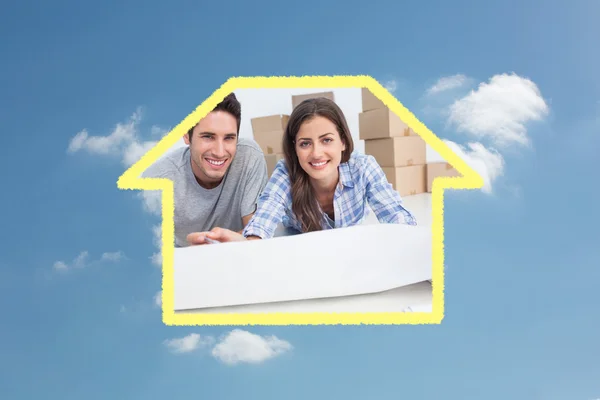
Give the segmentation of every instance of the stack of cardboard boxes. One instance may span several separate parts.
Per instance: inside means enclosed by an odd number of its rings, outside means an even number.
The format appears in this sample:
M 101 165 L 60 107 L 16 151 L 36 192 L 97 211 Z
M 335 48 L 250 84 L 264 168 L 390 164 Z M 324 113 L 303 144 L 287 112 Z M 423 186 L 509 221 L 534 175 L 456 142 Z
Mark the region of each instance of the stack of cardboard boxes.
M 333 92 L 328 91 L 330 92 L 322 92 L 314 93 L 299 95 L 293 95 L 292 98 L 292 109 L 295 109 L 302 101 L 313 98 L 326 98 L 332 101 L 335 101 L 335 98 Z
M 382 168 L 388 180 L 401 196 L 406 196 L 431 192 L 433 179 L 440 176 L 459 176 L 458 172 L 449 164 L 444 162 L 427 163 L 427 143 L 419 136 L 381 101 L 366 88 L 362 88 L 362 110 L 359 114 L 359 138 L 365 141 L 365 153 L 373 156 Z M 268 173 L 270 177 L 278 161 L 283 158 L 283 138 L 290 115 L 278 114 L 255 118 L 251 119 L 254 138 L 263 151 L 267 165 Z M 292 95 L 292 109 L 296 108 L 302 101 L 310 98 L 323 97 L 336 101 L 333 92 L 317 92 L 312 94 Z
M 367 89 L 362 88 L 362 111 L 359 115 L 359 138 L 365 141 L 365 153 L 373 156 L 381 167 L 392 186 L 402 196 L 406 196 L 431 192 L 433 179 L 440 176 L 459 176 L 458 172 L 449 164 L 444 162 L 427 163 L 427 143 L 409 127 L 380 100 Z
M 426 184 L 426 143 L 380 100 L 367 89 L 362 88 L 362 111 L 359 115 L 359 138 L 365 141 L 365 153 L 373 156 L 382 168 L 388 180 L 392 184 L 393 188 L 403 196 L 425 193 L 427 189 Z
M 268 176 L 270 177 L 273 172 L 278 161 L 283 158 L 283 138 L 287 124 L 289 119 L 288 115 L 279 114 L 255 118 L 251 119 L 251 123 L 253 131 L 254 140 L 258 143 L 262 150 L 267 164 Z
M 433 162 L 427 164 L 427 192 L 432 193 L 432 186 L 434 178 L 439 177 L 455 177 L 460 175 L 456 169 L 446 162 Z
M 289 119 L 289 115 L 281 114 L 265 116 L 251 119 L 251 123 L 253 132 L 254 139 L 260 146 L 264 154 L 267 166 L 268 175 L 271 176 L 278 161 L 284 157 L 283 152 L 283 138 L 287 124 Z M 321 92 L 301 95 L 292 95 L 292 109 L 305 100 L 310 98 L 323 97 L 327 98 L 333 101 L 334 97 L 333 92 Z

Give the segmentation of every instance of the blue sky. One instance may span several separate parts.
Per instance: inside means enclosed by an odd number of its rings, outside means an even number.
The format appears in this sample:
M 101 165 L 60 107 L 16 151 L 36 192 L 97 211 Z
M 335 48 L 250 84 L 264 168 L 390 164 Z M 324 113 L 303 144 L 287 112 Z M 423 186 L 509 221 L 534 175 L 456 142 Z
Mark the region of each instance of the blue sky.
M 0 289 L 4 318 L 0 336 L 0 394 L 9 399 L 202 398 L 282 398 L 331 397 L 353 399 L 389 396 L 417 398 L 560 399 L 592 400 L 600 397 L 599 326 L 597 282 L 600 277 L 596 200 L 600 193 L 593 183 L 600 146 L 600 54 L 597 50 L 599 1 L 555 1 L 433 2 L 403 6 L 397 2 L 348 2 L 343 8 L 307 1 L 287 6 L 271 1 L 201 6 L 196 2 L 10 2 L 1 13 L 0 118 L 5 151 L 0 163 L 3 173 Z M 504 165 L 496 168 L 491 193 L 476 191 L 445 194 L 446 316 L 441 326 L 372 327 L 246 327 L 246 332 L 285 341 L 292 349 L 256 364 L 228 365 L 212 355 L 206 341 L 226 347 L 237 340 L 247 343 L 260 338 L 246 336 L 229 328 L 164 327 L 153 297 L 160 288 L 160 270 L 150 259 L 156 251 L 152 229 L 160 220 L 143 208 L 139 194 L 117 190 L 116 181 L 125 168 L 121 147 L 106 154 L 67 151 L 71 138 L 84 129 L 94 136 L 109 136 L 119 122 L 124 124 L 139 107 L 142 111 L 136 141 L 156 140 L 165 129 L 175 125 L 231 75 L 369 74 L 383 82 L 396 82 L 395 95 L 438 135 L 462 145 L 474 140 L 499 153 Z M 515 72 L 518 83 L 487 87 L 514 90 L 500 95 L 519 111 L 537 110 L 541 118 L 523 122 L 530 145 L 499 145 L 489 136 L 499 128 L 489 128 L 485 136 L 467 112 L 461 120 L 472 128 L 464 133 L 446 121 L 444 110 L 496 76 Z M 164 341 L 197 333 L 196 351 L 174 354 Z M 443 77 L 467 76 L 462 85 L 432 97 L 425 93 Z M 534 90 L 518 91 L 529 78 L 548 108 L 535 105 Z M 501 114 L 500 127 L 515 121 L 515 113 Z M 61 273 L 52 267 L 60 260 L 70 267 Z M 85 250 L 79 269 L 72 263 Z

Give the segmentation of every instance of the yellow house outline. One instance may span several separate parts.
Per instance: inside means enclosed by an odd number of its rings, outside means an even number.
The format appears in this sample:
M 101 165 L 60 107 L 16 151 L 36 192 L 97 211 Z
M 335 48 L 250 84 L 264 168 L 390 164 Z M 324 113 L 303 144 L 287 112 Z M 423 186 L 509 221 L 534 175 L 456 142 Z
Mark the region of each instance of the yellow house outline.
M 381 85 L 371 76 L 312 76 L 290 77 L 285 76 L 263 77 L 231 77 L 207 99 L 120 176 L 117 182 L 118 189 L 127 190 L 162 190 L 162 308 L 163 322 L 167 325 L 301 325 L 364 324 L 440 324 L 444 316 L 444 225 L 443 218 L 445 189 L 480 189 L 484 183 L 482 178 Z M 205 315 L 196 313 L 176 314 L 174 310 L 173 276 L 174 232 L 174 203 L 173 182 L 167 179 L 151 178 L 140 178 L 141 174 L 182 138 L 190 128 L 209 113 L 226 95 L 239 89 L 255 89 L 308 88 L 364 88 L 368 89 L 396 114 L 435 151 L 457 170 L 460 176 L 436 178 L 433 183 L 432 194 L 432 283 L 433 309 L 431 313 L 418 312 L 344 313 L 300 313 L 238 314 L 211 314 Z

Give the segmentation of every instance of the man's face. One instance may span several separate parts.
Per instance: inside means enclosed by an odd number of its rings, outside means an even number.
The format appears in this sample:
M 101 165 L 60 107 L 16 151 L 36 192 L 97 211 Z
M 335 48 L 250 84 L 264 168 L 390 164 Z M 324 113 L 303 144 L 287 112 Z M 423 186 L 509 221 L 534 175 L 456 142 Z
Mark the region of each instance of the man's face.
M 187 133 L 184 138 L 185 143 L 190 147 L 192 169 L 198 181 L 203 187 L 210 188 L 215 187 L 220 183 L 232 161 L 236 153 L 237 145 L 237 121 L 231 114 L 221 111 L 215 111 L 210 113 L 204 118 L 194 127 L 191 142 Z

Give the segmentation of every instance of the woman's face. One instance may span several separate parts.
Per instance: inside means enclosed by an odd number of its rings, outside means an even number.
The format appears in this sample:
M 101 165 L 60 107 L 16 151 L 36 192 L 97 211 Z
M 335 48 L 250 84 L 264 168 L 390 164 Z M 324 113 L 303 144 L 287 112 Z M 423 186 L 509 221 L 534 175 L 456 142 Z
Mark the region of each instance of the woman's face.
M 326 180 L 337 176 L 337 169 L 341 161 L 342 153 L 346 148 L 337 130 L 336 125 L 326 118 L 317 116 L 302 124 L 296 138 L 296 143 L 295 148 L 301 168 L 313 179 L 318 180 Z

